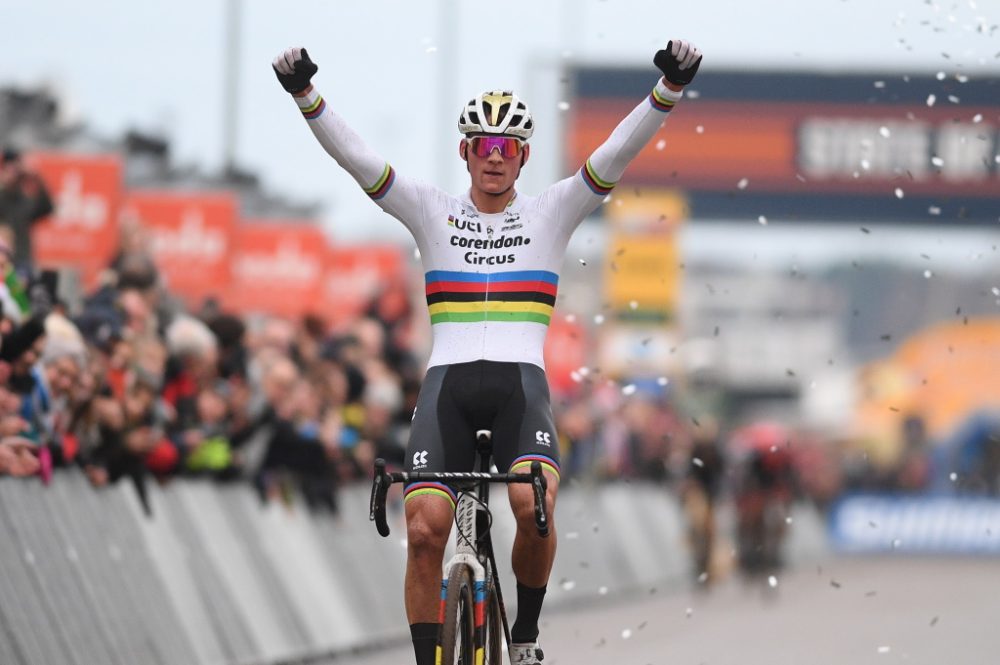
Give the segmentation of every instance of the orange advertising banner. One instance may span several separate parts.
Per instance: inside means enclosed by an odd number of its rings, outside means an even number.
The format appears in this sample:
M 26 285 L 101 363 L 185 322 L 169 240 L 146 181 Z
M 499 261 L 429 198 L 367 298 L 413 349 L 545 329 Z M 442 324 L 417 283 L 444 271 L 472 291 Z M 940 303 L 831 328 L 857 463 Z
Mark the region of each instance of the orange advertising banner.
M 223 298 L 230 288 L 232 253 L 237 214 L 237 203 L 233 195 L 222 193 L 188 193 L 153 191 L 146 192 L 138 191 L 129 193 L 122 207 L 122 214 L 136 217 L 149 234 L 154 260 L 162 273 L 168 290 L 178 295 L 190 305 L 197 306 L 208 296 Z
M 544 347 L 544 359 L 548 380 L 551 388 L 559 395 L 567 395 L 574 394 L 580 389 L 580 380 L 579 370 L 588 365 L 589 342 L 586 327 L 575 321 L 568 321 L 565 317 L 557 316 L 552 318 Z
M 108 155 L 95 156 L 54 153 L 33 153 L 26 160 L 30 169 L 38 172 L 48 188 L 55 208 L 54 214 L 34 227 L 32 235 L 34 260 L 42 268 L 72 268 L 78 270 L 85 285 L 92 285 L 95 277 L 109 263 L 117 242 L 117 216 L 122 194 L 122 165 L 119 157 Z
M 326 239 L 320 229 L 311 223 L 302 221 L 249 221 L 243 220 L 236 232 L 232 263 L 232 284 L 225 304 L 242 313 L 261 312 L 289 317 L 294 317 L 321 311 L 322 280 L 327 251 Z
M 322 298 L 325 304 L 324 314 L 334 323 L 341 323 L 358 316 L 387 283 L 404 277 L 405 263 L 402 249 L 394 245 L 362 245 L 352 246 L 331 247 L 327 250 L 325 272 L 322 282 Z

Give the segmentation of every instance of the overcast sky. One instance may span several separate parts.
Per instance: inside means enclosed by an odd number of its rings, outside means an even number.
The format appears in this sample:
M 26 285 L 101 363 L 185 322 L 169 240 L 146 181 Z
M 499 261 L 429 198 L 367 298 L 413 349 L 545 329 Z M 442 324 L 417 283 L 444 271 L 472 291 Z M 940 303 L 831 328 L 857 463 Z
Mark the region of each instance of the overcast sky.
M 509 0 L 499 3 L 447 0 L 402 2 L 299 0 L 293 3 L 245 2 L 238 75 L 237 158 L 241 164 L 261 174 L 266 188 L 324 204 L 323 223 L 333 238 L 400 237 L 401 228 L 378 211 L 317 144 L 269 69 L 272 58 L 287 45 L 305 45 L 321 69 L 315 81 L 329 103 L 399 170 L 458 192 L 468 184 L 458 153 L 455 120 L 464 101 L 485 88 L 512 87 L 528 101 L 539 121 L 532 164 L 521 185 L 532 193 L 558 174 L 559 68 L 568 61 L 649 66 L 651 85 L 656 78 L 651 55 L 671 37 L 687 38 L 703 48 L 706 68 L 765 68 L 1000 74 L 1000 0 L 799 0 L 665 2 L 661 0 Z M 36 0 L 0 0 L 0 84 L 51 84 L 65 95 L 71 113 L 108 137 L 132 127 L 163 133 L 173 142 L 175 160 L 214 169 L 222 163 L 225 100 L 225 0 L 174 0 L 167 2 Z

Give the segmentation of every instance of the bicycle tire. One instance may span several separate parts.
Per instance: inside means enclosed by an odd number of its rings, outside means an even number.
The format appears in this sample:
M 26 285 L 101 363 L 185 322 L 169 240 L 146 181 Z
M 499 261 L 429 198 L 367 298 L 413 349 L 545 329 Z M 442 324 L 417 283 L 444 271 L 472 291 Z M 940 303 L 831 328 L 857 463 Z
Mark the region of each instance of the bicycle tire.
M 484 622 L 485 665 L 503 665 L 503 658 L 504 632 L 498 595 L 495 586 L 491 584 L 487 595 Z
M 471 569 L 465 565 L 455 565 L 449 572 L 439 647 L 441 651 L 441 665 L 475 665 L 475 626 L 474 583 Z

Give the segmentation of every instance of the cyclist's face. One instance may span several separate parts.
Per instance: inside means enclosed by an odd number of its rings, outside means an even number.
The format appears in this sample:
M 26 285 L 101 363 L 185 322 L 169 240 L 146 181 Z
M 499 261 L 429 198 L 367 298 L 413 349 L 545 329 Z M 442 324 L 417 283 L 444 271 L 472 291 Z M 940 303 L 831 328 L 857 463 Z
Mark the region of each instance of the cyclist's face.
M 495 149 L 486 157 L 479 157 L 468 145 L 464 139 L 460 145 L 460 153 L 467 161 L 473 187 L 487 194 L 501 194 L 511 189 L 519 174 L 522 166 L 529 156 L 529 146 L 525 144 L 519 156 L 507 158 L 502 156 L 499 149 Z

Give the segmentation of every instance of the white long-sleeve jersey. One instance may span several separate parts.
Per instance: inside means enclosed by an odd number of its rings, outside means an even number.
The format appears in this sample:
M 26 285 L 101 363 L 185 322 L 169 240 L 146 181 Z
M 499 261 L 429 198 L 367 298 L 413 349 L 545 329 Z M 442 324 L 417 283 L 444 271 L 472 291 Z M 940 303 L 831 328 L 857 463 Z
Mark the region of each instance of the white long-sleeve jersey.
M 596 209 L 624 172 L 627 165 L 652 138 L 682 93 L 669 90 L 661 80 L 646 99 L 627 115 L 577 173 L 548 187 L 536 197 L 517 193 L 502 213 L 484 214 L 477 210 L 468 192 L 457 197 L 398 173 L 364 142 L 326 103 L 315 87 L 295 100 L 315 136 L 326 150 L 385 212 L 402 222 L 415 238 L 425 273 L 425 290 L 434 337 L 428 367 L 480 360 L 531 363 L 543 368 L 543 343 L 556 298 L 559 275 L 570 236 L 583 219 Z

